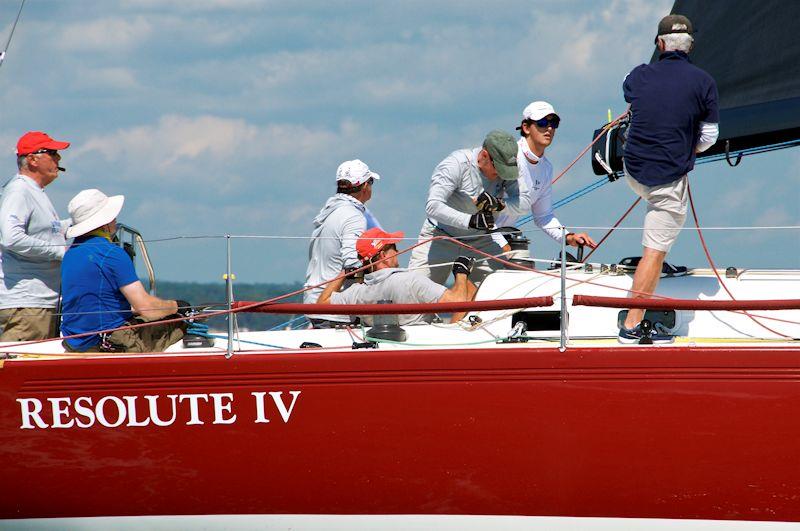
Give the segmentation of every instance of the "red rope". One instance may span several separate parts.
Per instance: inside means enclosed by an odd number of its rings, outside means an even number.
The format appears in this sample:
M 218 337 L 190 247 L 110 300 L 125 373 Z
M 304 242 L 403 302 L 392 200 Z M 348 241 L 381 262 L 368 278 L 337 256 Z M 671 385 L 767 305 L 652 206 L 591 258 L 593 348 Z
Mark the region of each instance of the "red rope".
M 649 309 L 660 310 L 788 310 L 800 310 L 800 299 L 770 300 L 710 300 L 678 299 L 632 298 L 609 297 L 582 295 L 574 295 L 572 305 L 600 307 Z
M 597 244 L 594 249 L 591 249 L 589 253 L 585 256 L 581 262 L 586 262 L 591 255 L 595 252 L 614 231 L 620 224 L 632 211 L 641 200 L 641 197 L 637 197 L 637 198 L 634 202 L 627 210 L 617 221 L 612 227 L 601 239 Z
M 720 285 L 728 295 L 732 301 L 736 301 L 736 299 L 719 274 L 710 253 L 703 235 L 695 208 L 692 194 L 690 184 L 687 177 L 687 189 L 691 211 L 694 219 L 695 225 L 703 250 L 711 268 L 717 278 Z M 753 316 L 744 310 L 743 313 L 761 327 L 770 332 L 784 338 L 790 338 L 790 336 L 785 335 L 770 328 L 762 323 Z
M 553 305 L 553 298 L 549 296 L 495 300 L 420 304 L 306 304 L 292 303 L 274 304 L 256 303 L 243 301 L 235 302 L 234 307 L 245 307 L 247 312 L 290 314 L 312 314 L 371 315 L 445 313 L 467 311 L 482 311 L 549 306 Z

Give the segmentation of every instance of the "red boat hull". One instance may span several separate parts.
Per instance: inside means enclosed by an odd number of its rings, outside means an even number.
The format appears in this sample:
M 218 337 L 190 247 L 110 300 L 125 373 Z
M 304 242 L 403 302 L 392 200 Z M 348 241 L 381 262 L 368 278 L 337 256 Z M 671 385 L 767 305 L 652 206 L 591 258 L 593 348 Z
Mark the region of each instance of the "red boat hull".
M 531 348 L 448 351 L 358 351 L 339 353 L 247 354 L 227 360 L 221 356 L 165 357 L 6 362 L 0 371 L 0 465 L 5 489 L 0 500 L 0 518 L 200 514 L 487 514 L 769 520 L 800 521 L 800 348 L 569 348 L 568 352 Z M 172 412 L 170 395 L 175 395 L 174 422 L 158 427 L 148 415 L 146 396 L 153 396 L 162 425 Z

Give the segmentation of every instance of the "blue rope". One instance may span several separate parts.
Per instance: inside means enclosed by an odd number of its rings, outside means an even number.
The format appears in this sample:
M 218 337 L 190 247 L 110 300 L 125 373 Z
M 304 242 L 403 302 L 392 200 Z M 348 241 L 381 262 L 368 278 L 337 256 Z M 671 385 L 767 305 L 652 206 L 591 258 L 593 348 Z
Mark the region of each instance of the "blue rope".
M 285 328 L 300 320 L 304 320 L 306 316 L 302 315 L 297 317 L 283 323 L 277 325 L 268 330 L 268 331 L 272 331 L 284 329 Z
M 228 335 L 211 334 L 206 332 L 194 331 L 190 332 L 191 326 L 190 329 L 187 329 L 187 334 L 190 333 L 194 335 L 211 338 L 216 338 L 228 340 Z M 279 349 L 284 349 L 289 348 L 271 344 L 263 343 L 249 340 L 237 339 L 238 342 Z M 206 325 L 206 329 L 208 328 Z
M 571 202 L 603 186 L 609 182 L 608 177 L 604 176 L 593 183 L 581 189 L 558 201 L 553 206 L 554 210 Z M 529 222 L 533 219 L 533 215 L 526 215 L 517 222 L 517 228 Z
M 603 186 L 611 181 L 605 175 L 593 183 L 577 191 L 554 203 L 553 208 L 554 210 L 571 202 Z M 727 156 L 734 157 L 740 154 L 744 156 L 792 147 L 799 145 L 800 141 L 796 140 L 793 140 L 761 147 L 751 148 L 730 152 Z M 696 160 L 695 165 L 708 163 L 726 159 L 726 154 L 723 153 Z M 518 220 L 517 228 L 529 222 L 533 219 L 533 215 L 526 215 Z

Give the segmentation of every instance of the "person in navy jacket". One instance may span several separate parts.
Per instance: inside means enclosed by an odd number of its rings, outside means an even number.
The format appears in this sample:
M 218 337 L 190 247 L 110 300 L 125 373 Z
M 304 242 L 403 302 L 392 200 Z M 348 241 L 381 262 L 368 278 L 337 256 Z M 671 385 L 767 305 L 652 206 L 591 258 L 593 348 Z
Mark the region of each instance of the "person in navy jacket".
M 668 15 L 660 21 L 655 42 L 660 54 L 658 62 L 637 66 L 626 77 L 623 83 L 624 98 L 629 104 L 631 118 L 624 158 L 626 180 L 635 193 L 648 202 L 642 242 L 643 252 L 634 276 L 631 297 L 648 297 L 656 290 L 665 258 L 684 224 L 688 205 L 687 175 L 693 168 L 696 154 L 710 148 L 718 139 L 718 93 L 715 81 L 709 74 L 691 63 L 688 56 L 693 44 L 693 28 L 688 18 L 681 15 Z M 631 308 L 619 334 L 620 343 L 635 343 L 642 337 L 640 322 L 645 310 Z M 652 336 L 653 342 L 668 342 L 673 340 L 666 330 L 657 325 Z

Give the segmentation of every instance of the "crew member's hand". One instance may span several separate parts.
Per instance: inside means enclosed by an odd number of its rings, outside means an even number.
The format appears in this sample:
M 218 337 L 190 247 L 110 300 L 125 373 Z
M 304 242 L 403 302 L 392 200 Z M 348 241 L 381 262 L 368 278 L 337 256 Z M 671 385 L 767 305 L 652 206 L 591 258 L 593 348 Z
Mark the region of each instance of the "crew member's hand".
M 476 207 L 479 211 L 490 212 L 497 212 L 502 211 L 505 207 L 505 203 L 503 200 L 483 191 L 476 200 Z
M 469 221 L 469 227 L 474 229 L 481 230 L 489 230 L 494 228 L 494 218 L 492 212 L 486 212 L 482 211 L 472 215 Z
M 597 246 L 596 242 L 586 233 L 569 233 L 566 237 L 566 241 L 567 245 L 574 246 L 584 245 L 593 249 Z
M 463 274 L 469 276 L 472 271 L 474 264 L 474 259 L 463 256 L 459 256 L 454 262 L 452 268 L 452 272 L 454 276 L 459 274 Z
M 194 309 L 188 301 L 182 300 L 175 300 L 178 307 L 176 313 L 179 317 L 188 318 L 193 315 Z

